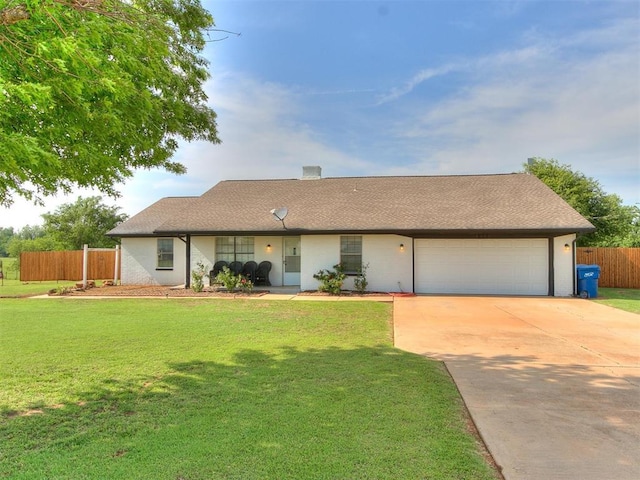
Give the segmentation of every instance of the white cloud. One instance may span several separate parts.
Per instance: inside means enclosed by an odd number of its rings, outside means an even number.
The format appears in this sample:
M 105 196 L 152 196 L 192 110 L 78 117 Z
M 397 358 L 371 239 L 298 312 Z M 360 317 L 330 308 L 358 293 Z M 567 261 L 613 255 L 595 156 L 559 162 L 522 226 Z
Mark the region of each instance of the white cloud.
M 309 125 L 299 119 L 299 92 L 271 83 L 263 82 L 238 74 L 217 75 L 215 82 L 207 84 L 207 92 L 218 117 L 218 124 L 223 144 L 215 145 L 203 142 L 182 143 L 174 159 L 187 167 L 187 174 L 180 176 L 161 171 L 138 171 L 126 184 L 119 187 L 123 197 L 117 200 L 105 198 L 107 204 L 115 203 L 132 216 L 164 196 L 198 196 L 223 179 L 300 178 L 303 165 L 319 165 L 323 167 L 323 176 L 340 175 L 350 168 L 354 171 L 366 170 L 361 160 L 346 154 L 324 142 Z M 99 193 L 79 193 L 68 196 L 58 196 L 46 199 L 46 207 L 36 207 L 18 198 L 12 209 L 0 209 L 0 226 L 22 227 L 27 224 L 42 224 L 41 214 L 54 211 L 60 204 L 74 202 L 78 195 L 99 195 Z
M 260 81 L 238 74 L 229 74 L 219 77 L 208 86 L 209 97 L 218 115 L 221 145 L 194 143 L 181 149 L 177 160 L 185 163 L 188 169 L 187 179 L 206 184 L 207 188 L 224 179 L 289 178 L 300 176 L 304 165 L 320 165 L 324 167 L 324 174 L 329 174 L 333 168 L 343 168 L 345 164 L 355 168 L 364 163 L 359 159 L 348 155 L 324 142 L 310 125 L 301 120 L 302 114 L 300 100 L 295 89 L 288 89 L 283 86 Z
M 405 83 L 401 86 L 392 88 L 389 92 L 381 96 L 378 101 L 378 105 L 394 101 L 412 92 L 417 87 L 423 83 L 436 77 L 442 76 L 454 71 L 461 70 L 465 68 L 462 64 L 450 64 L 435 68 L 425 69 L 418 72 Z
M 535 39 L 535 43 L 512 51 L 502 51 L 455 67 L 447 66 L 446 71 L 465 71 L 468 82 L 449 96 L 434 104 L 421 103 L 410 95 L 404 100 L 418 103 L 405 120 L 396 123 L 395 134 L 412 142 L 424 153 L 417 158 L 413 168 L 423 166 L 432 170 L 435 163 L 439 173 L 475 173 L 519 170 L 529 155 L 553 158 L 602 181 L 607 192 L 620 194 L 630 203 L 639 201 L 637 185 L 640 181 L 640 87 L 638 83 L 640 60 L 638 54 L 637 33 L 631 35 L 631 26 L 638 23 L 625 20 L 619 24 L 611 24 L 607 28 L 559 39 Z M 616 190 L 607 189 L 607 185 L 616 185 Z
M 75 203 L 80 196 L 84 197 L 99 196 L 103 196 L 103 203 L 110 206 L 113 205 L 120 206 L 117 201 L 103 195 L 98 192 L 88 189 L 79 189 L 68 195 L 58 195 L 54 197 L 48 197 L 44 198 L 45 206 L 36 205 L 29 201 L 20 197 L 14 197 L 14 202 L 11 207 L 5 208 L 0 208 L 0 228 L 4 228 L 13 227 L 16 231 L 27 225 L 35 226 L 44 224 L 41 214 L 52 213 L 59 207 L 64 204 Z

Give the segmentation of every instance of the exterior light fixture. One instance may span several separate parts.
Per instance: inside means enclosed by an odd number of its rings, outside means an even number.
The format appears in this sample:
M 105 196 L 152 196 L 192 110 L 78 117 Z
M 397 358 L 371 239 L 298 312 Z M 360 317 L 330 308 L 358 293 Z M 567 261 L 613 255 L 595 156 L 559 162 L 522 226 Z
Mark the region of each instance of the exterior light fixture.
M 565 243 L 564 248 L 565 252 L 569 252 L 571 248 L 569 244 L 567 243 Z
M 400 245 L 400 251 L 404 251 L 404 245 L 402 242 Z
M 272 247 L 271 244 L 267 244 L 266 248 L 268 252 L 270 252 Z

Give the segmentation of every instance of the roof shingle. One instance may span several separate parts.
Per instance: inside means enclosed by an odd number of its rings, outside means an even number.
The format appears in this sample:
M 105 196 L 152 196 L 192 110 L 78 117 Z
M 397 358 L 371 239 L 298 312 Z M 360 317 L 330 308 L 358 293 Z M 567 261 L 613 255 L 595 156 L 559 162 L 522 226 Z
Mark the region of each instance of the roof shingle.
M 440 232 L 569 232 L 592 231 L 593 226 L 536 177 L 528 174 L 500 174 L 490 175 L 375 177 L 348 177 L 311 180 L 268 180 L 222 181 L 199 197 L 163 199 L 109 232 L 115 236 L 165 234 L 279 234 L 284 233 L 282 224 L 274 219 L 270 213 L 271 208 L 287 207 L 289 212 L 284 224 L 290 233 L 297 232 L 392 232 L 410 235 Z

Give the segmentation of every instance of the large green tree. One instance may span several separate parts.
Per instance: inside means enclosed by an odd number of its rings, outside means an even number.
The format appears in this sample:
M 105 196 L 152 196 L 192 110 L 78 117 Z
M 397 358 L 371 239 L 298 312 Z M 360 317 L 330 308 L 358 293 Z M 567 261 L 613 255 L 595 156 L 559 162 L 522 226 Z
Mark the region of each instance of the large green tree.
M 524 171 L 534 175 L 541 180 L 596 227 L 596 232 L 578 237 L 578 246 L 640 246 L 640 240 L 638 226 L 640 222 L 640 210 L 634 206 L 626 206 L 622 204 L 622 200 L 617 194 L 606 194 L 597 180 L 586 176 L 580 172 L 572 170 L 570 165 L 561 164 L 555 159 L 532 158 L 528 163 L 524 164 Z
M 212 17 L 197 0 L 0 0 L 0 205 L 10 205 L 16 194 L 40 202 L 43 196 L 61 191 L 68 192 L 76 186 L 94 187 L 107 194 L 117 196 L 115 184 L 127 178 L 138 168 L 159 168 L 176 173 L 184 173 L 184 166 L 171 160 L 180 139 L 218 142 L 215 113 L 208 105 L 203 85 L 209 76 L 207 61 L 202 55 L 207 33 L 214 25 Z
M 118 213 L 119 207 L 108 206 L 102 203 L 101 197 L 94 196 L 85 198 L 81 197 L 74 203 L 63 204 L 53 213 L 43 214 L 45 234 L 64 249 L 74 250 L 82 249 L 84 244 L 94 247 L 103 247 L 107 248 L 115 246 L 117 242 L 104 234 L 128 218 L 126 214 Z

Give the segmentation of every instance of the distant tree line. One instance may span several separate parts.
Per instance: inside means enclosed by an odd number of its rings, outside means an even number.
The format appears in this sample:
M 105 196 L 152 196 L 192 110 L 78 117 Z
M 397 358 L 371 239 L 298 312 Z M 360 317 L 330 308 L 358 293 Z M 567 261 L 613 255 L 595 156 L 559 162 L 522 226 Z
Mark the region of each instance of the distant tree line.
M 0 228 L 0 257 L 12 257 L 19 258 L 22 251 L 30 251 L 79 250 L 86 244 L 95 248 L 111 248 L 118 244 L 117 240 L 104 234 L 128 218 L 126 214 L 118 213 L 120 207 L 107 206 L 103 204 L 100 196 L 86 198 L 81 197 L 75 202 L 62 205 L 52 213 L 48 213 L 41 215 L 44 221 L 43 225 L 32 226 L 28 225 L 17 231 L 12 227 L 6 227 Z

